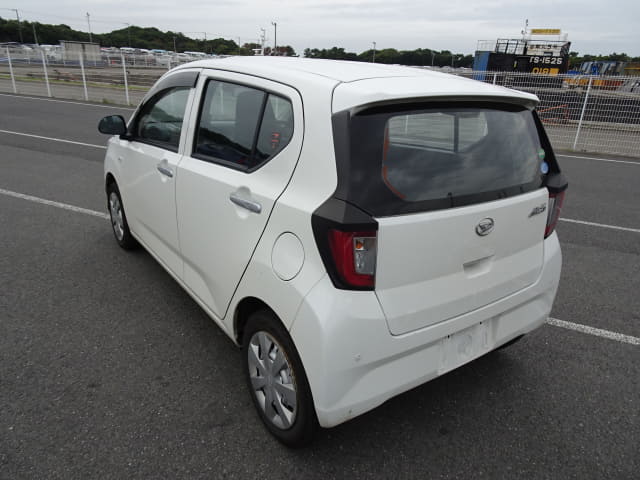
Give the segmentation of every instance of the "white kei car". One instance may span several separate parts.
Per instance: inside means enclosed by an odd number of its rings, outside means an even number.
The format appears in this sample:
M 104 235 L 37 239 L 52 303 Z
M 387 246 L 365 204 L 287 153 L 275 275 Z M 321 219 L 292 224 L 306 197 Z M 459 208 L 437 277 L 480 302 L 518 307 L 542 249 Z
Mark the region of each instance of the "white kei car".
M 111 135 L 105 160 L 105 186 L 115 239 L 125 250 L 140 243 L 242 349 L 245 375 L 255 406 L 268 430 L 287 446 L 309 442 L 317 426 L 332 427 L 374 408 L 388 399 L 511 342 L 543 324 L 551 310 L 560 277 L 561 253 L 555 228 L 567 185 L 535 109 L 539 99 L 533 95 L 422 69 L 351 62 L 273 57 L 238 57 L 192 62 L 169 71 L 153 86 L 128 123 L 120 116 L 105 117 L 99 131 Z

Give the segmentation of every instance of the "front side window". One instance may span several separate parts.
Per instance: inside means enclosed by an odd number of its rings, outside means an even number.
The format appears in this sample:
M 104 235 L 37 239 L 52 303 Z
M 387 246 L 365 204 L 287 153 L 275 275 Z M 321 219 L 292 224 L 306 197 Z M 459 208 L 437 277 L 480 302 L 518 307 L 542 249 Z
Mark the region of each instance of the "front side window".
M 255 169 L 273 157 L 287 145 L 293 133 L 293 114 L 291 102 L 279 96 L 246 86 L 212 80 L 207 84 L 202 105 L 194 148 L 194 157 L 208 160 L 245 170 Z
M 144 105 L 135 123 L 134 138 L 176 151 L 179 145 L 185 111 L 190 88 L 186 87 L 176 87 L 160 92 Z

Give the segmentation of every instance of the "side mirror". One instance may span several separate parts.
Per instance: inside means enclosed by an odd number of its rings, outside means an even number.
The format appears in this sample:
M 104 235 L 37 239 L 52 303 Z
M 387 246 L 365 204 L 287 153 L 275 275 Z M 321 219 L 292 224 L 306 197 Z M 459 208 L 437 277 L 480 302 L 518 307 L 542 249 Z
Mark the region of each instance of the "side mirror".
M 98 130 L 103 134 L 116 135 L 122 135 L 126 133 L 126 125 L 125 121 L 123 117 L 119 115 L 113 115 L 111 116 L 107 116 L 101 119 L 98 126 Z

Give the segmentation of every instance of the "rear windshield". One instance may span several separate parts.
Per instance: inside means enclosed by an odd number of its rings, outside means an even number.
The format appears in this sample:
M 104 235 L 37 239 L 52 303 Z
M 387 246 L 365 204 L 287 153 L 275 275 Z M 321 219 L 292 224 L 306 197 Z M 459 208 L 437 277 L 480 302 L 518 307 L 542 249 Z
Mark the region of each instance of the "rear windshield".
M 348 177 L 348 188 L 343 191 L 350 201 L 375 215 L 389 215 L 454 207 L 518 195 L 540 187 L 548 170 L 546 156 L 532 112 L 522 107 L 506 105 L 476 106 L 445 105 L 399 110 L 390 108 L 369 110 L 352 117 L 350 124 L 349 172 L 343 172 L 342 178 Z

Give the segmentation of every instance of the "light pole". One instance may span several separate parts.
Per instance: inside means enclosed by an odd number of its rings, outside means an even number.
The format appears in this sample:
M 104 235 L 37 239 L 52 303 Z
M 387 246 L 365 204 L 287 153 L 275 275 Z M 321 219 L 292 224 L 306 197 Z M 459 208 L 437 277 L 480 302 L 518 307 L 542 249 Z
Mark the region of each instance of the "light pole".
M 128 29 L 128 46 L 130 49 L 131 45 L 131 35 L 130 28 L 131 24 L 126 22 L 123 22 L 123 24 L 127 25 Z
M 174 34 L 173 39 L 174 53 L 176 53 L 177 55 L 176 44 L 176 37 Z
M 32 26 L 34 38 L 34 41 L 36 45 L 40 45 L 39 44 L 37 37 L 36 31 L 35 22 L 32 22 L 31 24 Z
M 271 54 L 273 55 L 277 55 L 277 23 L 272 21 L 271 23 L 274 27 L 274 52 Z
M 373 54 L 372 63 L 375 63 L 376 46 L 376 42 L 375 41 L 371 43 L 373 43 Z
M 434 62 L 435 52 L 432 50 L 430 50 L 431 54 L 431 64 L 432 68 L 434 66 Z
M 88 24 L 89 34 L 89 42 L 92 43 L 92 36 L 90 20 L 90 15 L 87 11 L 86 15 Z
M 23 39 L 21 27 L 21 23 L 19 15 L 18 9 L 9 9 L 15 11 L 18 23 L 19 36 L 21 45 L 23 43 Z

